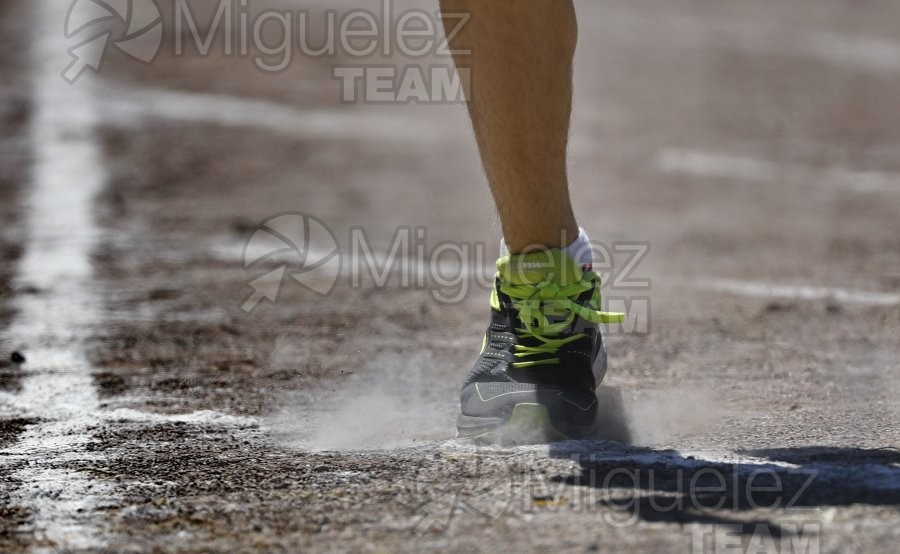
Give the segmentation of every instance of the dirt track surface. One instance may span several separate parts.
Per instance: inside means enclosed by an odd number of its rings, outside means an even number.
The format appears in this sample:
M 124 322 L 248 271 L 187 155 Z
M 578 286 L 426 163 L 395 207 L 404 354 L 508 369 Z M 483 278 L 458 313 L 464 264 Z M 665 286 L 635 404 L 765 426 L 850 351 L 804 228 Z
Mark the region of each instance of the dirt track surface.
M 632 440 L 483 449 L 453 440 L 457 388 L 479 348 L 487 307 L 485 287 L 470 282 L 461 301 L 442 305 L 433 295 L 454 292 L 430 280 L 422 287 L 405 287 L 398 276 L 379 287 L 370 274 L 354 287 L 346 271 L 327 298 L 287 280 L 276 299 L 244 311 L 260 266 L 245 270 L 245 247 L 264 222 L 279 214 L 302 211 L 326 223 L 346 258 L 352 228 L 363 228 L 376 254 L 385 255 L 397 227 L 427 228 L 427 251 L 446 241 L 487 245 L 487 266 L 495 256 L 497 231 L 461 105 L 343 105 L 330 67 L 343 59 L 297 59 L 283 74 L 260 74 L 247 59 L 171 55 L 165 48 L 150 67 L 113 55 L 100 72 L 68 86 L 58 78 L 66 49 L 58 6 L 47 20 L 40 1 L 0 4 L 0 126 L 0 338 L 0 551 L 501 551 L 725 551 L 735 541 L 751 552 L 892 552 L 900 536 L 900 89 L 900 11 L 893 1 L 718 2 L 658 1 L 579 2 L 581 32 L 571 170 L 578 215 L 595 240 L 650 245 L 631 277 L 650 280 L 648 290 L 608 286 L 607 299 L 632 301 L 631 332 L 610 332 L 610 385 L 620 392 Z

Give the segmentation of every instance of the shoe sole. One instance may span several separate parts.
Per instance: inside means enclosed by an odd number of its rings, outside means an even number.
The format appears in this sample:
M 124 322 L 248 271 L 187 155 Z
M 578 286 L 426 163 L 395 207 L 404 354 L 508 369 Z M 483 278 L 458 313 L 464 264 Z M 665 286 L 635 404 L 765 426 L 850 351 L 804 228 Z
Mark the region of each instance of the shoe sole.
M 630 434 L 625 419 L 621 391 L 611 387 L 600 387 L 597 392 L 601 410 L 594 424 L 589 426 L 562 425 L 553 422 L 546 407 L 536 403 L 522 403 L 516 404 L 509 418 L 505 420 L 497 418 L 484 418 L 461 415 L 458 420 L 458 437 L 481 445 L 494 444 L 505 446 L 544 444 L 569 440 L 613 440 L 621 442 L 629 442 Z
M 498 425 L 492 419 L 482 418 L 466 418 L 470 424 L 476 419 L 482 420 L 480 425 L 481 429 L 465 427 L 463 421 L 464 415 L 460 417 L 459 432 L 460 438 L 466 438 L 478 444 L 496 444 L 507 446 L 538 444 L 570 440 L 569 436 L 555 428 L 551 420 L 546 407 L 539 404 L 527 403 L 520 403 L 515 406 L 511 415 L 508 420 Z M 484 426 L 492 426 L 489 430 L 484 431 Z

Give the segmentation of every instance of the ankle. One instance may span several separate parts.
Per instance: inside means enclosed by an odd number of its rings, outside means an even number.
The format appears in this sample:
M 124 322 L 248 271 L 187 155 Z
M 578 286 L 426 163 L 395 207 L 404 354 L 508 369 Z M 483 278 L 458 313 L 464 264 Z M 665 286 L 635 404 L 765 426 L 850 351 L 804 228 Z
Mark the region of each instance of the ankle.
M 593 253 L 590 239 L 584 229 L 579 229 L 578 233 L 568 233 L 564 231 L 560 233 L 560 240 L 555 244 L 543 244 L 539 243 L 513 249 L 508 248 L 506 239 L 502 239 L 500 248 L 501 256 L 505 256 L 531 252 L 544 248 L 547 249 L 558 249 L 563 250 L 581 266 L 586 267 L 592 265 L 593 259 Z M 566 234 L 569 238 L 576 234 L 575 240 L 567 239 Z

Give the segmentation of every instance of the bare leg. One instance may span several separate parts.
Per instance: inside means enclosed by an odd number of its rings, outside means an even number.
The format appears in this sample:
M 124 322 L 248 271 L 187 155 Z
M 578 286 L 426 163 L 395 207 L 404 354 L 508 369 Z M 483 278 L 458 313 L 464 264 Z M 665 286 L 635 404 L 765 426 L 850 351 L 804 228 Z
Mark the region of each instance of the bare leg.
M 467 13 L 472 17 L 452 42 L 454 50 L 471 50 L 469 55 L 457 54 L 458 66 L 471 68 L 469 109 L 484 166 L 498 210 L 506 243 L 512 253 L 518 253 L 531 246 L 564 247 L 578 238 L 579 230 L 570 202 L 567 172 L 567 148 L 572 99 L 572 65 L 577 36 L 575 13 L 571 0 L 440 0 L 444 14 Z

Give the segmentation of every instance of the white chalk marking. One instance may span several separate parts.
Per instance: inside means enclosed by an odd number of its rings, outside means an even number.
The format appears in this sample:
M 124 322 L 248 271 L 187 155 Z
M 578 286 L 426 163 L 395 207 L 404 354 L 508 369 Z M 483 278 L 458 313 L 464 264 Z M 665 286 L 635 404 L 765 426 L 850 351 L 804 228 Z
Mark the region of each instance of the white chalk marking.
M 711 289 L 727 293 L 756 298 L 775 298 L 801 300 L 833 300 L 839 303 L 854 304 L 873 306 L 891 306 L 900 305 L 900 294 L 879 292 L 833 287 L 821 287 L 798 285 L 790 285 L 722 279 L 715 279 L 697 283 L 696 286 L 706 290 Z
M 764 160 L 747 157 L 733 156 L 693 150 L 663 150 L 657 154 L 654 164 L 657 169 L 665 173 L 679 173 L 702 177 L 722 178 L 753 182 L 779 182 L 788 181 L 820 187 L 864 193 L 900 193 L 900 173 L 892 173 L 872 171 L 861 171 L 838 167 L 815 169 L 810 167 L 791 164 L 779 164 Z
M 346 107 L 329 109 L 317 108 L 300 108 L 265 100 L 215 94 L 152 89 L 117 87 L 105 95 L 103 114 L 107 124 L 136 126 L 148 121 L 161 119 L 189 123 L 202 123 L 232 127 L 253 128 L 304 139 L 356 140 L 416 143 L 432 143 L 440 141 L 446 134 L 429 119 L 419 117 L 407 110 L 379 110 L 372 107 L 358 108 Z
M 615 463 L 624 469 L 657 468 L 664 467 L 671 471 L 709 468 L 722 470 L 728 468 L 738 474 L 748 475 L 762 471 L 783 475 L 814 476 L 819 484 L 839 482 L 845 487 L 877 491 L 900 491 L 900 474 L 892 466 L 869 462 L 854 465 L 840 456 L 840 449 L 836 448 L 834 459 L 814 459 L 792 462 L 779 460 L 776 452 L 771 459 L 746 453 L 728 451 L 714 452 L 673 449 L 658 450 L 612 442 L 570 441 L 547 445 L 537 445 L 513 447 L 479 446 L 458 439 L 418 446 L 423 452 L 434 449 L 452 454 L 461 453 L 508 458 L 531 458 L 536 461 L 550 459 L 566 460 L 587 466 L 598 463 Z M 493 475 L 491 480 L 500 480 Z M 643 479 L 647 476 L 637 475 Z
M 857 36 L 832 32 L 816 32 L 799 36 L 800 42 L 799 51 L 827 63 L 843 65 L 853 68 L 876 71 L 893 72 L 900 70 L 900 42 L 869 36 Z
M 11 499 L 30 509 L 30 526 L 49 546 L 34 547 L 34 551 L 89 550 L 104 546 L 101 523 L 95 509 L 114 497 L 111 486 L 73 468 L 80 462 L 96 465 L 100 456 L 85 449 L 91 438 L 91 427 L 104 422 L 127 422 L 150 423 L 178 421 L 200 425 L 235 426 L 254 425 L 250 420 L 208 412 L 174 416 L 147 414 L 131 410 L 102 411 L 81 342 L 98 322 L 102 297 L 94 282 L 90 257 L 101 233 L 92 216 L 94 201 L 107 179 L 101 152 L 93 136 L 98 122 L 94 85 L 86 74 L 74 87 L 67 84 L 59 75 L 68 62 L 63 23 L 68 6 L 52 0 L 43 0 L 34 4 L 37 16 L 33 49 L 34 114 L 31 130 L 35 165 L 31 192 L 26 208 L 27 239 L 18 277 L 19 284 L 36 286 L 41 293 L 17 296 L 18 313 L 8 330 L 9 339 L 26 351 L 25 376 L 20 394 L 1 393 L 5 416 L 12 407 L 18 415 L 38 419 L 37 423 L 26 428 L 17 442 L 0 452 L 0 463 L 13 470 L 12 477 L 22 484 Z
M 59 73 L 66 65 L 67 47 L 63 31 L 66 6 L 51 0 L 44 0 L 33 5 L 37 17 L 33 50 L 34 114 L 31 130 L 35 164 L 26 220 L 28 232 L 25 254 L 20 266 L 19 282 L 40 288 L 42 294 L 18 296 L 19 313 L 8 331 L 11 338 L 24 346 L 28 360 L 22 392 L 12 401 L 22 407 L 26 415 L 42 421 L 26 429 L 17 443 L 3 451 L 2 463 L 19 466 L 13 477 L 23 484 L 12 497 L 29 508 L 34 532 L 54 545 L 51 549 L 88 549 L 103 546 L 99 527 L 83 517 L 108 494 L 108 489 L 73 470 L 60 467 L 67 463 L 94 459 L 84 448 L 90 440 L 89 426 L 96 420 L 91 414 L 98 410 L 98 400 L 77 333 L 82 333 L 96 322 L 98 300 L 92 289 L 90 255 L 98 234 L 92 215 L 93 200 L 105 182 L 104 164 L 92 135 L 96 121 L 91 81 L 85 78 L 78 86 L 68 86 Z
M 432 283 L 442 281 L 453 284 L 460 278 L 480 279 L 482 283 L 492 284 L 496 269 L 495 264 L 478 260 L 473 263 L 467 260 L 460 262 L 459 258 L 448 255 L 446 259 L 424 259 L 416 257 L 396 256 L 390 259 L 388 252 L 373 252 L 372 255 L 379 267 L 370 268 L 380 275 L 382 265 L 392 276 L 404 278 L 405 282 L 418 283 Z M 280 249 L 260 243 L 247 243 L 227 238 L 223 238 L 209 242 L 208 254 L 215 259 L 228 262 L 267 259 L 275 264 L 298 265 L 298 254 L 292 250 Z M 347 252 L 341 252 L 342 263 L 323 266 L 316 270 L 323 277 L 339 277 L 349 278 L 354 273 L 361 275 L 364 279 L 370 276 L 368 263 L 363 255 L 354 260 Z M 309 259 L 323 259 L 332 252 L 310 246 L 307 255 Z
M 616 39 L 622 41 L 646 41 L 649 32 L 668 47 L 692 50 L 730 49 L 754 55 L 778 57 L 782 59 L 791 57 L 812 60 L 838 67 L 875 72 L 895 72 L 900 70 L 900 41 L 878 36 L 843 32 L 798 29 L 796 25 L 788 27 L 774 19 L 767 21 L 708 15 L 670 14 L 660 17 L 652 12 L 634 13 L 632 7 L 624 11 L 604 4 L 601 9 L 604 18 L 612 23 L 607 30 L 615 34 Z

